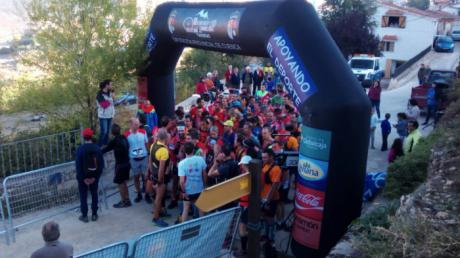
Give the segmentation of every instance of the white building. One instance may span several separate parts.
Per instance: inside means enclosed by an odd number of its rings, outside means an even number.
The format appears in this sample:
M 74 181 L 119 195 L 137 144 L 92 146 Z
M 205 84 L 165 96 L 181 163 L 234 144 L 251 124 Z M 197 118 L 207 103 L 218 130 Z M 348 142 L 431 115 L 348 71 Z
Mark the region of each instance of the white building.
M 391 2 L 385 1 L 377 1 L 377 10 L 375 15 L 376 29 L 376 34 L 380 37 L 381 41 L 380 47 L 383 55 L 386 60 L 385 73 L 385 77 L 389 78 L 398 66 L 411 59 L 432 45 L 434 35 L 445 34 L 450 32 L 452 25 L 459 17 L 445 12 L 433 10 L 427 10 L 423 11 L 418 9 L 397 5 Z
M 459 15 L 460 13 L 460 1 L 456 0 L 457 1 L 447 0 L 433 0 L 431 5 L 430 6 L 430 10 L 435 10 L 442 11 L 455 15 Z

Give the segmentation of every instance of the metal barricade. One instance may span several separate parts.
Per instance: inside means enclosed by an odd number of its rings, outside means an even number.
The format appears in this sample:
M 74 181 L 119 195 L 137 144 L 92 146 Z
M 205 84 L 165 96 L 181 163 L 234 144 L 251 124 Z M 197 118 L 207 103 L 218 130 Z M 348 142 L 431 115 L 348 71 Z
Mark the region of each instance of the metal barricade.
M 81 142 L 81 129 L 39 137 L 25 140 L 12 142 L 8 143 L 0 144 L 0 179 L 17 173 L 29 171 L 67 162 L 74 160 L 77 147 Z
M 0 195 L 0 211 L 2 227 L 4 228 L 0 228 L 0 235 L 3 234 L 5 235 L 5 239 L 7 246 L 9 243 L 9 235 L 7 230 L 7 226 L 5 218 L 5 212 L 3 204 L 4 199 L 2 195 L 4 194 Z
M 76 258 L 126 258 L 128 253 L 129 245 L 127 242 L 120 242 L 115 244 L 104 247 L 100 249 L 95 250 L 76 256 Z
M 189 257 L 217 257 L 231 254 L 234 239 L 237 231 L 241 208 L 233 208 L 231 209 L 214 213 L 206 216 L 148 234 L 142 236 L 135 242 L 133 258 L 157 257 L 166 258 Z
M 15 241 L 15 229 L 22 227 L 79 207 L 79 203 L 77 204 L 79 197 L 78 183 L 76 179 L 75 162 L 67 163 L 15 175 L 7 177 L 3 182 L 3 187 L 8 215 L 8 230 L 13 242 Z M 102 176 L 99 182 L 99 200 L 103 202 L 108 209 Z M 20 224 L 15 225 L 14 221 L 19 217 L 32 213 L 37 212 L 33 217 L 22 218 Z

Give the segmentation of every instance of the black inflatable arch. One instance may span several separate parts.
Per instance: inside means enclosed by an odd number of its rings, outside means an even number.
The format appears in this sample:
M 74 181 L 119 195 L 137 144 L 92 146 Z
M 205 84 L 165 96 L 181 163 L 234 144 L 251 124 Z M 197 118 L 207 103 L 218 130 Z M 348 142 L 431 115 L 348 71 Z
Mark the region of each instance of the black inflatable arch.
M 174 69 L 185 46 L 236 54 L 271 58 L 281 77 L 288 91 L 293 98 L 303 118 L 302 137 L 299 159 L 299 171 L 297 175 L 295 214 L 297 218 L 294 223 L 292 249 L 296 257 L 324 257 L 345 232 L 349 223 L 360 215 L 369 137 L 370 104 L 361 87 L 354 77 L 340 52 L 318 17 L 313 7 L 304 0 L 275 0 L 240 3 L 185 3 L 171 2 L 158 6 L 152 19 L 146 42 L 150 53 L 150 64 L 147 70 L 149 99 L 153 102 L 159 115 L 173 115 L 175 102 L 174 85 Z

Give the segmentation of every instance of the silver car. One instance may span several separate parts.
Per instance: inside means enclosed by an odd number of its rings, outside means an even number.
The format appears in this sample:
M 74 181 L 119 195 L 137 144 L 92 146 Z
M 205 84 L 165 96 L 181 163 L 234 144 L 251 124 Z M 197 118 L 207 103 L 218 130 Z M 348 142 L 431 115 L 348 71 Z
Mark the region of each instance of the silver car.
M 460 30 L 454 30 L 453 32 L 452 30 L 451 37 L 452 37 L 454 41 L 460 41 Z

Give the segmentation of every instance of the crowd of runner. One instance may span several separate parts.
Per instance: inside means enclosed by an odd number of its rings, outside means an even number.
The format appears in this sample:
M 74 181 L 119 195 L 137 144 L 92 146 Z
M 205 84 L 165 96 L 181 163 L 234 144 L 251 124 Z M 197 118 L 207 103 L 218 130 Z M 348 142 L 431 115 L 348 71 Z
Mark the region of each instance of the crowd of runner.
M 252 159 L 261 159 L 263 163 L 261 182 L 262 239 L 274 249 L 275 228 L 281 228 L 284 220 L 284 204 L 290 202 L 288 195 L 297 167 L 286 166 L 286 152 L 298 157 L 301 118 L 292 100 L 285 90 L 272 66 L 268 64 L 264 67 L 256 67 L 253 72 L 249 66 L 240 75 L 238 67 L 229 66 L 222 80 L 216 70 L 199 79 L 196 85 L 196 93 L 200 96 L 191 107 L 177 107 L 173 116 L 157 117 L 154 106 L 147 100 L 139 101 L 137 116 L 131 118 L 128 125 L 111 124 L 115 114 L 112 81 L 106 80 L 100 83 L 100 90 L 97 95 L 98 116 L 100 123 L 100 133 L 97 144 L 92 130 L 88 128 L 83 131 L 84 144 L 79 147 L 75 163 L 81 204 L 81 222 L 89 223 L 87 193 L 92 193 L 91 221 L 98 220 L 98 183 L 104 167 L 103 154 L 113 150 L 115 160 L 114 183 L 118 185 L 121 200 L 112 206 L 116 208 L 126 208 L 133 205 L 128 190 L 127 181 L 133 176 L 135 189 L 134 203 L 146 202 L 153 205 L 152 221 L 156 226 L 165 227 L 170 225 L 162 219 L 168 217 L 172 209 L 179 209 L 179 215 L 175 223 L 185 222 L 189 216 L 198 217 L 205 214 L 194 205 L 205 188 L 249 172 L 248 166 Z M 382 130 L 382 152 L 388 149 L 387 139 L 394 126 L 399 136 L 390 147 L 389 162 L 412 151 L 421 136 L 417 121 L 420 111 L 415 100 L 410 100 L 406 112 L 397 113 L 397 124 L 390 125 L 390 114 L 385 114 L 385 119 L 380 120 L 380 82 L 375 82 L 368 92 L 373 108 L 370 124 L 371 138 L 370 147 L 375 149 L 373 136 L 379 122 Z M 242 254 L 246 253 L 249 196 L 245 196 L 218 209 L 222 210 L 238 206 L 242 208 L 239 230 Z M 121 130 L 124 125 L 128 130 Z
M 133 177 L 136 195 L 133 200 L 136 204 L 144 200 L 148 203 L 153 203 L 153 214 L 152 223 L 163 228 L 169 226 L 162 218 L 169 215 L 168 210 L 179 208 L 180 214 L 175 223 L 185 222 L 191 214 L 194 218 L 204 214 L 193 205 L 204 188 L 223 182 L 248 171 L 248 164 L 253 159 L 263 160 L 262 179 L 261 206 L 264 224 L 263 237 L 268 243 L 274 244 L 274 230 L 284 219 L 284 203 L 289 202 L 288 194 L 295 168 L 284 167 L 279 160 L 280 154 L 286 151 L 297 152 L 299 147 L 300 127 L 300 117 L 291 99 L 281 84 L 274 84 L 277 80 L 272 66 L 258 67 L 253 73 L 248 66 L 241 75 L 237 68 L 230 66 L 223 80 L 219 79 L 217 71 L 211 72 L 199 80 L 196 86 L 196 91 L 200 96 L 192 106 L 186 111 L 184 107 L 178 107 L 173 117 L 165 116 L 157 119 L 154 107 L 149 101 L 141 101 L 137 116 L 130 119 L 128 131 L 122 132 L 121 125 L 111 124 L 111 120 L 101 122 L 101 135 L 99 139 L 100 153 L 95 149 L 96 144 L 90 145 L 94 133 L 88 129 L 84 131 L 83 135 L 87 143 L 85 149 L 94 153 L 89 155 L 83 149 L 77 157 L 77 164 L 81 164 L 79 182 L 82 193 L 89 190 L 97 197 L 96 185 L 102 171 L 102 166 L 92 165 L 98 164 L 102 154 L 113 150 L 116 161 L 114 183 L 118 184 L 121 200 L 113 207 L 123 208 L 132 206 L 127 185 L 128 178 Z M 106 116 L 101 119 L 108 119 L 114 116 L 111 80 L 101 82 L 98 100 L 99 113 Z M 239 228 L 242 249 L 245 253 L 247 243 L 246 232 L 248 197 L 244 197 L 237 201 L 226 205 L 220 209 L 238 206 L 244 207 Z M 86 197 L 82 198 L 82 215 L 79 219 L 88 223 Z M 92 220 L 97 220 L 97 201 L 92 204 Z M 109 141 L 103 131 L 110 127 L 112 136 Z

